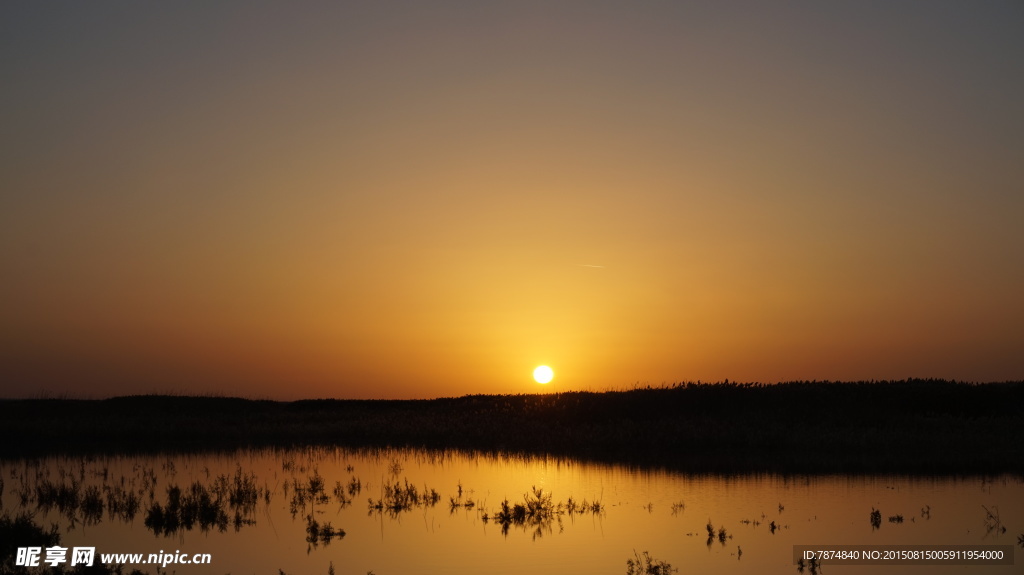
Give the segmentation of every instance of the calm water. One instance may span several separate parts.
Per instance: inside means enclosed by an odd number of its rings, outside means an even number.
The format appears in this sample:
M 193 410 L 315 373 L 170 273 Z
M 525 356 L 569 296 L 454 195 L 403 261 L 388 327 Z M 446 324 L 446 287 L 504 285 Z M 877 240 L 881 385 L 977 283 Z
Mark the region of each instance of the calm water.
M 1019 573 L 1024 553 L 1016 539 L 1024 530 L 1024 482 L 1019 477 L 947 478 L 820 476 L 702 476 L 579 463 L 571 460 L 483 457 L 398 450 L 364 452 L 320 449 L 247 451 L 229 455 L 179 455 L 155 457 L 66 458 L 1 462 L 3 511 L 33 510 L 37 524 L 58 524 L 64 546 L 95 546 L 98 553 L 211 553 L 211 566 L 169 566 L 168 573 L 326 573 L 332 563 L 337 574 L 499 573 L 626 574 L 626 561 L 645 551 L 685 573 L 798 573 L 792 554 L 795 544 L 1011 544 L 1017 553 L 1016 566 L 983 567 L 984 574 Z M 978 567 L 870 567 L 826 565 L 826 573 L 976 573 Z M 181 502 L 207 500 L 196 516 L 161 520 L 152 511 L 156 502 L 163 511 L 174 505 L 168 488 L 179 487 Z M 515 505 L 536 498 L 533 487 L 548 501 L 548 513 L 514 519 Z M 58 497 L 61 488 L 78 493 L 78 506 Z M 133 497 L 139 502 L 135 514 L 119 506 Z M 345 536 L 323 537 L 327 523 Z M 511 516 L 502 521 L 501 507 L 507 499 Z M 314 540 L 309 529 L 314 520 L 318 529 Z M 714 538 L 708 539 L 707 523 L 714 527 Z

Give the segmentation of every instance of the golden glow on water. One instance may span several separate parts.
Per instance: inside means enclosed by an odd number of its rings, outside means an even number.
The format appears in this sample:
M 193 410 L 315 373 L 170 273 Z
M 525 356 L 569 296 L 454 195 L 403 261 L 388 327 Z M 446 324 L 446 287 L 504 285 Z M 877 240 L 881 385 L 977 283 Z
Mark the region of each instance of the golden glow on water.
M 269 504 L 261 500 L 252 525 L 155 536 L 145 525 L 148 495 L 143 496 L 142 509 L 130 524 L 108 519 L 67 531 L 67 522 L 56 509 L 36 513 L 36 523 L 62 525 L 62 545 L 96 545 L 98 552 L 156 553 L 161 550 L 212 554 L 218 570 L 243 573 L 277 571 L 318 574 L 332 562 L 338 573 L 479 573 L 483 565 L 488 573 L 621 573 L 635 548 L 674 565 L 683 573 L 796 573 L 791 556 L 793 544 L 1014 544 L 1016 533 L 986 533 L 981 505 L 1000 509 L 1006 521 L 1019 516 L 1024 484 L 1020 478 L 1001 477 L 982 479 L 867 477 L 692 476 L 546 458 L 473 457 L 412 451 L 268 450 L 224 456 L 176 456 L 82 460 L 52 459 L 41 462 L 5 462 L 0 468 L 8 487 L 4 494 L 4 510 L 18 510 L 18 493 L 43 481 L 80 480 L 85 485 L 115 485 L 151 470 L 157 481 L 153 491 L 157 501 L 165 501 L 168 486 L 212 482 L 219 474 L 255 473 L 258 486 L 271 492 Z M 564 514 L 547 524 L 511 527 L 505 535 L 494 517 L 504 499 L 517 503 L 535 487 L 551 494 L 555 503 L 600 501 L 604 510 L 598 514 Z M 346 537 L 312 546 L 305 540 L 308 506 L 293 516 L 289 509 L 296 479 L 300 484 L 315 474 L 323 477 L 331 501 L 311 507 L 317 520 L 345 530 Z M 367 500 L 381 498 L 385 486 L 407 481 L 423 492 L 434 489 L 441 495 L 439 503 L 397 513 L 368 511 Z M 337 484 L 346 485 L 353 477 L 361 481 L 361 492 L 343 506 L 332 493 Z M 883 512 L 882 526 L 873 529 L 868 518 L 873 507 Z M 994 575 L 1014 572 L 1013 567 L 987 567 L 985 572 Z M 906 573 L 896 568 L 872 567 L 872 574 Z M 708 542 L 706 528 L 710 519 L 717 537 Z M 451 505 L 451 500 L 475 502 L 473 508 Z M 905 522 L 889 523 L 886 518 L 899 513 Z M 717 538 L 718 528 L 726 529 L 724 542 Z M 955 568 L 928 572 L 963 572 Z

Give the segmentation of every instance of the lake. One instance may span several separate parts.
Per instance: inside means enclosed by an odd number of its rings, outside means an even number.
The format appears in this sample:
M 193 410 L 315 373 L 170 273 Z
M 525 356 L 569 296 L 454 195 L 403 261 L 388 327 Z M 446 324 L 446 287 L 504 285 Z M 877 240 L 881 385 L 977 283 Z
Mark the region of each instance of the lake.
M 230 453 L 28 459 L 0 461 L 3 512 L 13 515 L 28 509 L 41 527 L 56 523 L 63 547 L 92 546 L 100 553 L 210 553 L 211 565 L 167 565 L 167 573 L 312 573 L 363 574 L 489 573 L 626 574 L 630 558 L 668 563 L 680 573 L 799 573 L 794 545 L 999 545 L 1022 554 L 1017 537 L 1024 532 L 1024 480 L 1017 475 L 953 477 L 820 475 L 812 476 L 690 474 L 541 457 L 510 457 L 416 450 L 313 448 L 247 450 Z M 847 566 L 824 564 L 827 573 L 908 573 L 908 566 Z M 928 573 L 968 573 L 977 566 L 931 566 Z M 985 574 L 1018 573 L 1020 565 L 985 566 Z

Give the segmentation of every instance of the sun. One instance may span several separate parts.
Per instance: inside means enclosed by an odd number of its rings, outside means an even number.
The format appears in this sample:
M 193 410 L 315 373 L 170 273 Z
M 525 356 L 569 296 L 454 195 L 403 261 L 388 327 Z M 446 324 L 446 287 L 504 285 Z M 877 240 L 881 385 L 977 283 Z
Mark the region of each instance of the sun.
M 536 368 L 533 373 L 533 376 L 536 382 L 542 384 L 547 384 L 553 379 L 554 373 L 552 369 L 545 365 L 543 365 Z

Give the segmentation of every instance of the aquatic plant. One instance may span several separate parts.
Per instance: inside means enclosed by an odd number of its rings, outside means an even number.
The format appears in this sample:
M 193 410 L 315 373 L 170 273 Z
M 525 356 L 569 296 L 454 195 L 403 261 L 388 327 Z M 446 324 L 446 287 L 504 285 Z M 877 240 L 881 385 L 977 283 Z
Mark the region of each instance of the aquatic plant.
M 585 498 L 582 502 L 577 502 L 571 496 L 565 504 L 565 512 L 572 516 L 578 514 L 592 513 L 596 515 L 604 512 L 604 505 L 598 500 L 589 503 Z
M 349 496 L 352 497 L 358 496 L 361 492 L 362 486 L 361 480 L 358 479 L 353 475 L 350 480 L 347 487 Z M 347 469 L 351 470 L 352 466 L 350 464 Z
M 422 493 L 415 485 L 409 483 L 408 479 L 404 479 L 404 484 L 396 481 L 393 485 L 384 483 L 382 496 L 375 501 L 372 498 L 368 499 L 368 510 L 381 512 L 386 510 L 395 515 L 401 512 L 410 510 L 417 507 L 434 507 L 440 499 L 440 495 L 435 489 L 424 486 Z
M 345 486 L 342 485 L 340 481 L 336 481 L 335 486 L 332 492 L 338 504 L 340 509 L 343 509 L 352 503 L 352 498 L 347 496 Z
M 524 494 L 522 503 L 511 503 L 506 499 L 502 501 L 499 508 L 491 518 L 502 527 L 502 533 L 507 535 L 510 526 L 517 526 L 525 528 L 533 528 L 533 538 L 541 537 L 545 531 L 549 531 L 556 520 L 561 527 L 561 516 L 567 512 L 567 506 L 562 503 L 555 503 L 551 493 L 545 493 L 543 489 L 533 486 L 530 491 Z M 599 503 L 587 503 L 585 500 L 583 504 L 572 504 L 573 513 L 590 512 L 598 515 L 604 507 Z M 485 518 L 489 517 L 484 513 Z
M 626 561 L 627 566 L 626 575 L 667 575 L 679 570 L 674 568 L 667 562 L 655 559 L 645 550 L 642 557 L 634 549 L 634 557 Z
M 83 518 L 83 522 L 87 525 L 100 523 L 104 508 L 104 500 L 98 487 L 93 484 L 85 488 L 81 503 L 81 510 Z
M 325 545 L 329 544 L 334 538 L 343 538 L 346 534 L 343 529 L 336 529 L 328 522 L 321 524 L 311 515 L 307 517 L 306 533 L 307 533 L 306 541 L 314 547 L 321 543 Z
M 817 575 L 821 569 L 821 563 L 816 557 L 812 557 L 808 562 L 801 558 L 797 561 L 797 571 L 802 574 L 806 568 L 809 570 L 810 575 Z
M 139 510 L 141 503 L 139 498 L 135 491 L 125 489 L 123 486 L 115 485 L 105 490 L 106 496 L 106 507 L 109 519 L 119 518 L 127 522 L 132 521 Z
M 458 509 L 473 510 L 476 506 L 476 501 L 470 497 L 463 499 L 463 490 L 461 484 L 459 484 L 457 495 L 449 496 L 449 508 L 451 513 L 453 513 Z
M 35 499 L 38 506 L 45 511 L 55 507 L 64 515 L 70 518 L 74 517 L 81 502 L 81 485 L 77 480 L 72 478 L 70 483 L 55 483 L 46 478 L 36 482 Z
M 293 479 L 292 486 L 292 496 L 290 502 L 290 511 L 293 517 L 300 511 L 305 511 L 307 504 L 311 507 L 310 514 L 317 504 L 325 504 L 329 502 L 330 498 L 324 490 L 325 483 L 323 477 L 319 475 L 318 471 L 314 471 L 313 475 L 307 477 L 305 481 L 301 482 L 296 478 Z
M 873 529 L 879 529 L 881 525 L 881 511 L 872 507 L 872 510 L 870 516 L 870 522 Z
M 237 465 L 235 473 L 228 487 L 227 492 L 229 505 L 234 508 L 250 508 L 256 506 L 260 497 L 260 488 L 257 486 L 255 473 L 251 472 L 247 474 L 243 472 L 241 465 Z M 269 490 L 266 490 L 267 495 L 265 498 L 267 503 L 269 503 Z
M 996 532 L 999 533 L 1005 533 L 1007 529 L 1002 525 L 1000 517 L 998 507 L 993 506 L 991 510 L 987 506 L 982 505 L 986 515 L 985 520 L 986 533 Z
M 144 525 L 157 534 L 169 535 L 181 530 L 190 530 L 197 526 L 204 532 L 216 527 L 220 531 L 225 531 L 230 523 L 237 532 L 242 526 L 255 524 L 254 514 L 260 498 L 260 490 L 256 486 L 254 474 L 243 474 L 240 467 L 232 480 L 225 475 L 219 475 L 209 487 L 196 480 L 186 490 L 175 484 L 166 487 L 167 498 L 164 504 L 154 500 L 147 510 Z M 233 515 L 229 520 L 228 511 Z

